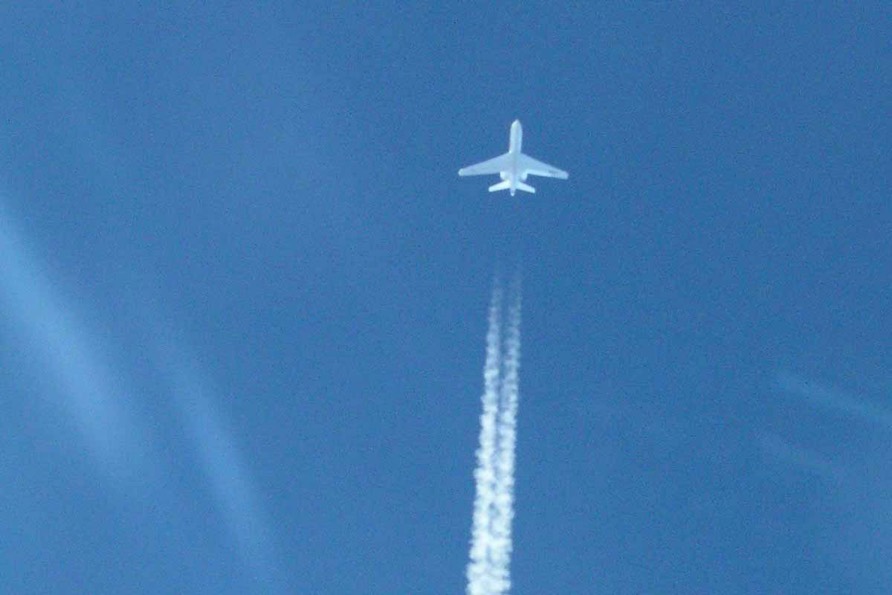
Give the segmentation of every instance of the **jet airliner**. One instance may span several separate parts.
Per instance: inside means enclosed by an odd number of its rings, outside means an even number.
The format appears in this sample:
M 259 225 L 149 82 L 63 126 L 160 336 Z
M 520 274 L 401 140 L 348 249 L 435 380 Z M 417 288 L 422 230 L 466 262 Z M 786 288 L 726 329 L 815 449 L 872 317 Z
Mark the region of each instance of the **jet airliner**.
M 521 124 L 519 120 L 515 120 L 510 127 L 509 149 L 507 153 L 486 161 L 460 169 L 459 176 L 471 176 L 476 175 L 499 174 L 503 181 L 489 187 L 489 192 L 508 190 L 513 197 L 518 189 L 534 194 L 536 189 L 525 183 L 528 175 L 566 179 L 569 173 L 537 160 L 521 152 L 522 138 L 523 133 Z

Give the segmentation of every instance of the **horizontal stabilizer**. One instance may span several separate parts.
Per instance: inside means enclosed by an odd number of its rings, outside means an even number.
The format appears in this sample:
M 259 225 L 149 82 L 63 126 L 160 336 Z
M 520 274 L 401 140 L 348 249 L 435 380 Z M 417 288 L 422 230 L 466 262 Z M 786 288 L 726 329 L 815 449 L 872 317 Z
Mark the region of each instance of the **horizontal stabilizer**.
M 489 187 L 489 192 L 494 192 L 504 190 L 511 190 L 511 180 L 505 180 Z M 533 187 L 517 180 L 514 185 L 514 190 L 512 190 L 512 196 L 515 190 L 519 190 L 534 194 L 537 191 Z
M 536 192 L 535 188 L 531 186 L 521 182 L 517 182 L 516 185 L 516 189 L 524 191 L 530 193 L 534 193 Z

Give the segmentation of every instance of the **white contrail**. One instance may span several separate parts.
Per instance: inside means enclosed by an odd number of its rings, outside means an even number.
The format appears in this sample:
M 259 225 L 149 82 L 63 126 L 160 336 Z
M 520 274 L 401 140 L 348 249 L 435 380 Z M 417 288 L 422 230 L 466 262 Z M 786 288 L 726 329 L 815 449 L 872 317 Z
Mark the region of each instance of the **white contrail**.
M 470 559 L 467 571 L 468 585 L 467 594 L 472 595 L 488 595 L 495 592 L 492 588 L 491 553 L 493 542 L 491 530 L 492 518 L 492 508 L 495 497 L 495 461 L 497 442 L 497 422 L 500 378 L 501 307 L 502 293 L 497 281 L 494 286 L 489 311 L 489 320 L 487 336 L 486 359 L 484 369 L 484 391 L 482 395 L 482 411 L 480 419 L 480 435 L 477 453 L 477 467 L 475 471 L 476 493 L 474 505 Z
M 513 300 L 508 313 L 508 328 L 505 343 L 505 356 L 502 369 L 498 427 L 498 440 L 496 464 L 496 491 L 495 512 L 492 525 L 495 547 L 493 553 L 494 572 L 500 593 L 507 593 L 510 588 L 510 559 L 513 547 L 512 538 L 512 525 L 514 514 L 514 482 L 516 431 L 519 391 L 521 300 L 519 279 L 515 284 Z
M 513 516 L 516 425 L 519 391 L 520 335 L 521 308 L 519 280 L 511 291 L 513 299 L 508 311 L 507 332 L 504 344 L 504 362 L 502 356 L 502 292 L 497 282 L 494 288 L 490 306 L 481 419 L 480 444 L 477 451 L 476 488 L 470 560 L 467 571 L 468 595 L 497 595 L 507 593 L 510 587 L 510 558 L 512 550 L 511 528 Z

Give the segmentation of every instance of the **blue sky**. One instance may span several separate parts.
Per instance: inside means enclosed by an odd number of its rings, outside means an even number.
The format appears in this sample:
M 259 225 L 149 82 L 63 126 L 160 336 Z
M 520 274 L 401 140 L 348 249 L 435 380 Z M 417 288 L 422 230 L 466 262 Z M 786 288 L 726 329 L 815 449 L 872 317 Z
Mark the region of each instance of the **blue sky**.
M 890 341 L 890 8 L 883 3 L 736 6 L 706 3 L 507 3 L 429 8 L 379 1 L 374 7 L 271 3 L 249 8 L 92 3 L 62 8 L 48 2 L 0 8 L 0 477 L 0 591 L 16 593 L 456 593 L 465 589 L 488 300 L 494 276 L 523 268 L 523 345 L 512 578 L 515 593 L 887 593 L 892 583 Z M 487 178 L 458 179 L 456 169 L 506 150 L 509 123 L 522 119 L 526 152 L 571 172 L 569 181 L 540 180 L 537 195 L 489 195 Z

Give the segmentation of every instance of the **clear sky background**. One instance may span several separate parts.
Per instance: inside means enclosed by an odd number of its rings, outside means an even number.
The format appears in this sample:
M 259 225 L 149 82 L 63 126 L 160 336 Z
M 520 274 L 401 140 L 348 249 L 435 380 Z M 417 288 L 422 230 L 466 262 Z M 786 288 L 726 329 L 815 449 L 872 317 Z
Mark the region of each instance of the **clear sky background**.
M 523 263 L 524 311 L 513 572 L 514 593 L 861 593 L 892 593 L 892 377 L 890 365 L 892 11 L 887 3 L 516 3 L 415 5 L 408 3 L 266 3 L 226 8 L 198 3 L 86 3 L 76 6 L 34 2 L 0 7 L 0 591 L 7 593 L 217 593 L 432 594 L 464 592 L 469 539 L 487 308 L 493 277 Z M 527 153 L 571 172 L 569 181 L 536 180 L 537 195 L 487 194 L 492 178 L 457 178 L 457 169 L 506 150 L 509 123 L 523 120 Z

